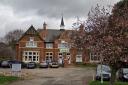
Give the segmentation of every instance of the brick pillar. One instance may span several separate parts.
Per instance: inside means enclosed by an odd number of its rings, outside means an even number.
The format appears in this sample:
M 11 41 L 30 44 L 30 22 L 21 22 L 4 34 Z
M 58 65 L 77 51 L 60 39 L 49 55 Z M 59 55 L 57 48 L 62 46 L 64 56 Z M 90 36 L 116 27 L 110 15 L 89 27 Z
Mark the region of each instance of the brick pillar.
M 41 48 L 40 49 L 40 58 L 39 62 L 45 61 L 45 52 L 44 48 L 45 46 L 43 40 L 40 44 L 40 47 L 43 47 Z
M 39 60 L 40 58 L 39 63 L 43 61 L 44 61 L 44 53 L 42 47 L 40 50 L 40 56 Z
M 64 61 L 64 67 L 68 67 L 69 66 L 68 61 L 69 60 L 65 58 Z
M 20 51 L 19 44 L 16 44 L 16 60 L 21 61 L 21 56 L 20 53 L 21 55 Z
M 89 52 L 90 51 L 86 49 L 85 52 L 85 57 L 84 62 L 87 63 L 89 62 L 89 56 L 90 58 Z

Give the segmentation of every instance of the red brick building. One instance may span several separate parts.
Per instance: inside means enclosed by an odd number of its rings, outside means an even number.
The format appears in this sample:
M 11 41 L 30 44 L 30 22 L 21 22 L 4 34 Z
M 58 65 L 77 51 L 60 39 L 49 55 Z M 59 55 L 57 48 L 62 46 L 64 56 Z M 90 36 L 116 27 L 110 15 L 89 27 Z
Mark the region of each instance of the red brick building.
M 47 61 L 49 62 L 54 61 L 58 61 L 60 64 L 63 61 L 68 64 L 73 64 L 77 62 L 83 62 L 85 63 L 89 61 L 88 53 L 87 52 L 81 53 L 82 52 L 77 52 L 75 48 L 71 48 L 70 39 L 70 32 L 73 30 L 65 30 L 64 27 L 64 23 L 63 18 L 62 16 L 61 22 L 60 29 L 48 29 L 46 23 L 43 24 L 43 28 L 39 29 L 36 30 L 33 26 L 30 26 L 30 27 L 23 35 L 19 40 L 16 46 L 16 59 L 20 61 L 27 62 L 33 61 L 34 62 L 39 63 L 43 61 Z

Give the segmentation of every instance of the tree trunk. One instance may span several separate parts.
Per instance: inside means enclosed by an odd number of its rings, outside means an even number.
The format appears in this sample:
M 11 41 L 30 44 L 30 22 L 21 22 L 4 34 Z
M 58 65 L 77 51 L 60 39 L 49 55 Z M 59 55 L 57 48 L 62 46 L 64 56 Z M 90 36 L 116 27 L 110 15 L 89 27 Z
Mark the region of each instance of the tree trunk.
M 115 68 L 111 68 L 111 74 L 110 85 L 115 85 L 116 75 L 117 70 Z

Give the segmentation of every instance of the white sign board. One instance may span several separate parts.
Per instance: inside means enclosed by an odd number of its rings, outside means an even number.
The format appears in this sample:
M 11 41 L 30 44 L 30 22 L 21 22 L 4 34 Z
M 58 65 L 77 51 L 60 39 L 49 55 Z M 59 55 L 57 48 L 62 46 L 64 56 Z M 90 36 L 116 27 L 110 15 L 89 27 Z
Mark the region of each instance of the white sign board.
M 60 51 L 61 53 L 65 52 L 69 52 L 69 49 L 67 48 L 61 48 Z
M 12 71 L 15 72 L 21 71 L 21 64 L 12 64 Z

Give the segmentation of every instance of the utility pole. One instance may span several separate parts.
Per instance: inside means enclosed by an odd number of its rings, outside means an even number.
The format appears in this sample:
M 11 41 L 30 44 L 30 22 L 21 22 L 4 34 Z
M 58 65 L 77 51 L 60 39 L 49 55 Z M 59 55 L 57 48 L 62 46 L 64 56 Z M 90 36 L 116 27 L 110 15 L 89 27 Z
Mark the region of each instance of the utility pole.
M 101 84 L 103 84 L 103 73 L 102 69 L 103 61 L 102 54 L 100 52 L 101 64 Z

